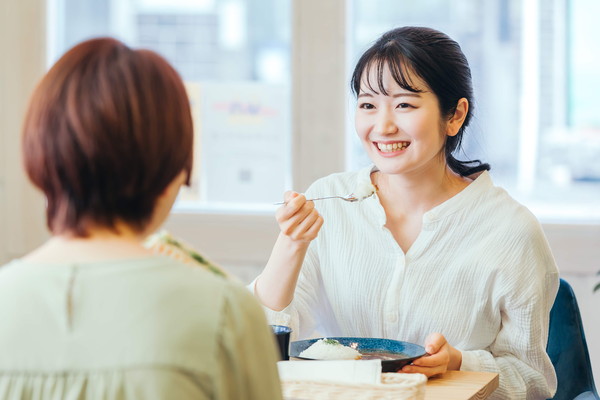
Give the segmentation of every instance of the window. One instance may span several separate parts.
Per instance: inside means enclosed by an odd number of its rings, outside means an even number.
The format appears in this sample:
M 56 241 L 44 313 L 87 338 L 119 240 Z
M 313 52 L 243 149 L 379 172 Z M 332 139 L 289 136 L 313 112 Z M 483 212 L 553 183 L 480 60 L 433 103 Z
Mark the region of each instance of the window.
M 195 181 L 190 189 L 182 192 L 166 225 L 168 229 L 244 280 L 252 279 L 264 265 L 278 233 L 273 203 L 281 200 L 283 190 L 303 191 L 317 178 L 343 169 L 345 96 L 347 86 L 344 75 L 345 63 L 345 0 L 302 0 L 48 0 L 48 65 L 76 42 L 93 36 L 112 35 L 135 47 L 149 47 L 164 55 L 183 75 L 194 107 L 196 146 Z
M 50 62 L 54 60 L 75 43 L 93 36 L 113 35 L 131 46 L 153 49 L 170 61 L 185 79 L 192 103 L 195 127 L 195 164 L 191 188 L 184 188 L 175 207 L 180 210 L 211 211 L 227 211 L 236 210 L 253 211 L 270 210 L 270 204 L 280 199 L 284 189 L 290 185 L 290 64 L 291 4 L 289 0 L 125 0 L 120 1 L 80 0 L 53 0 L 50 29 L 53 40 L 50 47 Z
M 594 43 L 592 14 L 598 7 L 595 0 L 564 0 L 538 1 L 502 0 L 452 2 L 448 0 L 399 1 L 379 0 L 48 0 L 50 62 L 75 42 L 91 36 L 109 34 L 120 38 L 130 45 L 150 47 L 165 55 L 181 72 L 188 85 L 196 120 L 196 169 L 194 185 L 182 194 L 166 227 L 247 281 L 264 265 L 279 230 L 272 215 L 284 189 L 304 191 L 313 180 L 339 170 L 359 167 L 368 162 L 353 130 L 354 99 L 350 95 L 349 75 L 359 54 L 384 31 L 400 25 L 427 25 L 444 31 L 460 43 L 472 67 L 477 110 L 464 144 L 465 158 L 479 158 L 491 164 L 493 178 L 545 222 L 575 223 L 600 221 L 600 210 L 597 206 L 600 187 L 597 158 L 599 123 L 596 115 L 598 83 L 593 74 L 600 69 L 599 52 L 585 51 L 598 45 Z
M 547 1 L 494 0 L 483 2 L 476 0 L 453 2 L 446 0 L 430 0 L 418 2 L 392 2 L 384 0 L 352 0 L 349 34 L 351 69 L 362 52 L 382 33 L 394 27 L 405 25 L 429 26 L 447 33 L 460 44 L 471 65 L 475 94 L 475 117 L 465 135 L 463 158 L 484 160 L 492 165 L 491 173 L 496 183 L 504 187 L 545 221 L 599 221 L 598 196 L 600 192 L 600 164 L 597 160 L 600 150 L 600 121 L 596 96 L 600 88 L 597 72 L 600 68 L 600 51 L 589 51 L 599 47 L 595 40 L 593 16 L 600 12 L 600 4 L 594 0 L 578 1 L 557 0 Z M 354 132 L 352 124 L 348 124 L 348 139 L 351 143 L 347 166 L 352 170 L 368 162 Z

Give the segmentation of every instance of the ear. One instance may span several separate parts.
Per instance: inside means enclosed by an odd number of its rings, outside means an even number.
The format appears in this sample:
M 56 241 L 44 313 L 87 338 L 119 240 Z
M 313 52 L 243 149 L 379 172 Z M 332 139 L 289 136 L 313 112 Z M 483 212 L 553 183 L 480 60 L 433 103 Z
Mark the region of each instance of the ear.
M 469 106 L 468 99 L 464 98 L 459 99 L 454 113 L 448 121 L 446 131 L 448 136 L 453 136 L 457 135 L 459 131 L 463 124 L 468 112 Z

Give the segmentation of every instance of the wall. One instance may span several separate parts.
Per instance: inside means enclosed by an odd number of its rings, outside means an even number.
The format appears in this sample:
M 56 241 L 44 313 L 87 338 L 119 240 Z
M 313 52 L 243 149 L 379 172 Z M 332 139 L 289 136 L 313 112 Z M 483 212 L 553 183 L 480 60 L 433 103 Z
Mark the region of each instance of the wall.
M 41 0 L 3 0 L 0 4 L 0 47 L 2 56 L 0 60 L 0 126 L 0 262 L 19 256 L 42 242 L 47 235 L 43 215 L 43 198 L 28 182 L 23 172 L 20 148 L 20 139 L 21 123 L 28 99 L 36 82 L 44 73 L 45 19 L 45 2 Z

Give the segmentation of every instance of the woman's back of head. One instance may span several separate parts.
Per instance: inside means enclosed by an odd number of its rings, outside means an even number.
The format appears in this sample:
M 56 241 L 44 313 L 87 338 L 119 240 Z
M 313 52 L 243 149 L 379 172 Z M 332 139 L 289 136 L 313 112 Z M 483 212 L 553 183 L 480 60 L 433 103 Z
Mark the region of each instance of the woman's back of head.
M 190 174 L 192 165 L 193 133 L 190 105 L 181 78 L 165 59 L 150 50 L 135 50 L 112 38 L 99 38 L 82 42 L 66 52 L 46 74 L 33 94 L 24 124 L 23 145 L 25 168 L 32 182 L 43 191 L 47 199 L 47 223 L 52 233 L 86 237 L 91 226 L 114 229 L 117 222 L 124 222 L 140 233 L 150 221 L 157 198 L 178 174 L 184 171 Z

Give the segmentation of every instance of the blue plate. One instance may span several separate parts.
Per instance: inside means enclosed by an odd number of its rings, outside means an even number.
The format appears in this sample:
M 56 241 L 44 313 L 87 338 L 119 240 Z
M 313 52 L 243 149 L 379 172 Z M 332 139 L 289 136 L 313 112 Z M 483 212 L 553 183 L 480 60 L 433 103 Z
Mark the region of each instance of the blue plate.
M 395 372 L 419 357 L 426 355 L 425 349 L 421 346 L 412 343 L 388 339 L 374 338 L 346 337 L 327 337 L 327 339 L 335 339 L 343 345 L 352 347 L 363 354 L 378 352 L 393 353 L 397 358 L 382 360 L 382 372 Z M 299 357 L 300 353 L 322 338 L 316 338 L 307 340 L 297 341 L 290 343 L 289 356 L 294 358 L 303 359 L 309 358 Z

